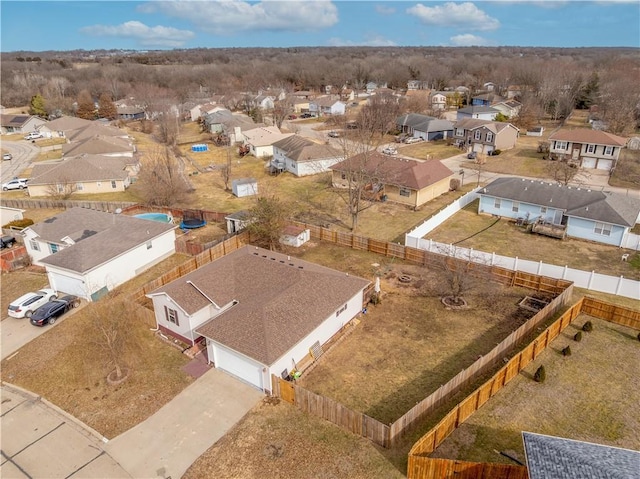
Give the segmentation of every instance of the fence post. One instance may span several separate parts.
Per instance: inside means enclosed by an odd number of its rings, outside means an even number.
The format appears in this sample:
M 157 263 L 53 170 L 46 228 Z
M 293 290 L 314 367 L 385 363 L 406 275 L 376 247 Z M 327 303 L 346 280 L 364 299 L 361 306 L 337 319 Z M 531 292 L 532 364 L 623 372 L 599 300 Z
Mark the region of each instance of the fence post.
M 492 252 L 491 256 L 490 265 L 491 266 L 493 266 L 495 263 L 495 252 Z
M 617 286 L 616 287 L 615 294 L 618 295 L 619 295 L 620 291 L 621 288 L 623 283 L 624 277 L 620 275 Z
M 540 275 L 542 270 L 543 262 L 544 261 L 540 260 L 538 265 L 537 272 L 537 273 L 535 274 Z
M 594 280 L 595 271 L 591 271 L 591 272 L 588 283 L 587 288 L 588 289 L 590 290 L 592 286 L 593 278 Z
M 517 255 L 514 259 L 513 269 L 514 271 L 518 271 L 518 259 Z

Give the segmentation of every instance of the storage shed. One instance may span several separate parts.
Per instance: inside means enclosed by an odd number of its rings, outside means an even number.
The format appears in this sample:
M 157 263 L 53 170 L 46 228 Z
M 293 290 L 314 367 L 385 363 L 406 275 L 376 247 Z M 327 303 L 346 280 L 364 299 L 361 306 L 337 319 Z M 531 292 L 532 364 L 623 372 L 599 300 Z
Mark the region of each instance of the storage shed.
M 258 186 L 256 178 L 243 178 L 241 179 L 237 179 L 232 181 L 232 190 L 233 194 L 237 197 L 242 197 L 256 195 L 258 192 Z

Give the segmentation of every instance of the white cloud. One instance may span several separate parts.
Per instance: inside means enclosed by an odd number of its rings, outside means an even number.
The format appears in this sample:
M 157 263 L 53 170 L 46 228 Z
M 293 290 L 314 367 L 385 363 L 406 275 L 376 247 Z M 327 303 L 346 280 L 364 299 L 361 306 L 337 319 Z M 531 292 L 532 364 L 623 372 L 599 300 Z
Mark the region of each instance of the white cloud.
M 299 31 L 318 30 L 332 26 L 338 22 L 338 9 L 330 0 L 315 0 L 263 1 L 254 3 L 238 0 L 217 0 L 205 1 L 177 0 L 146 3 L 138 7 L 138 11 L 145 13 L 159 12 L 169 16 L 189 21 L 205 32 L 216 34 L 229 34 L 241 31 Z
M 96 25 L 84 27 L 80 29 L 81 32 L 95 36 L 107 36 L 133 38 L 139 41 L 140 45 L 148 47 L 156 46 L 159 47 L 181 47 L 189 40 L 195 36 L 194 33 L 188 30 L 181 30 L 171 27 L 160 26 L 150 27 L 138 21 L 129 21 L 119 25 Z
M 422 4 L 418 4 L 406 10 L 408 14 L 416 16 L 423 24 L 444 27 L 454 27 L 475 30 L 494 30 L 500 27 L 500 22 L 483 11 L 477 8 L 474 4 L 469 2 L 461 3 L 448 2 L 442 5 L 438 5 L 433 7 L 427 7 Z
M 487 46 L 492 45 L 492 42 L 482 37 L 471 34 L 460 34 L 450 38 L 451 45 L 456 46 Z
M 397 43 L 393 41 L 377 35 L 366 37 L 364 41 L 345 40 L 335 37 L 330 38 L 328 42 L 328 46 L 339 46 L 343 47 L 354 46 L 367 46 L 378 47 L 397 46 Z
M 383 15 L 391 15 L 395 13 L 396 13 L 396 9 L 392 7 L 381 5 L 376 5 L 375 7 L 375 11 L 380 14 Z

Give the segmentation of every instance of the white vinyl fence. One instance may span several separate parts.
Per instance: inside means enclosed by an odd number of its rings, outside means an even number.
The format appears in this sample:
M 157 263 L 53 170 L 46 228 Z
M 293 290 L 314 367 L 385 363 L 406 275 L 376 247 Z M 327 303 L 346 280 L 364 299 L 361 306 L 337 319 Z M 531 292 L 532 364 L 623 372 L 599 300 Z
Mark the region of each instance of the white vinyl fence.
M 640 300 L 640 282 L 622 277 L 617 277 L 600 274 L 593 271 L 589 272 L 561 266 L 532 261 L 489 253 L 438 242 L 421 238 L 427 234 L 455 213 L 478 197 L 476 189 L 445 208 L 421 225 L 405 235 L 405 245 L 411 247 L 456 257 L 483 264 L 500 266 L 507 269 L 572 281 L 576 287 L 627 297 Z M 448 216 L 444 216 L 445 212 Z

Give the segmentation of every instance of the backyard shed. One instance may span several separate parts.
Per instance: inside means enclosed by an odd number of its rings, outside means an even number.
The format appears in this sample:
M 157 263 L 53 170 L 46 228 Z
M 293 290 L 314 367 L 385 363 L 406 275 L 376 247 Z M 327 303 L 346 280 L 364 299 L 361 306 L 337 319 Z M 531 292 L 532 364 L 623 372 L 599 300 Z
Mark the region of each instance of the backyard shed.
M 282 235 L 279 240 L 281 243 L 289 246 L 298 247 L 302 246 L 305 243 L 310 240 L 310 230 L 298 226 L 290 225 L 284 228 Z
M 232 190 L 233 194 L 237 197 L 243 197 L 255 195 L 258 193 L 258 186 L 256 178 L 243 178 L 241 179 L 237 179 L 232 181 Z

